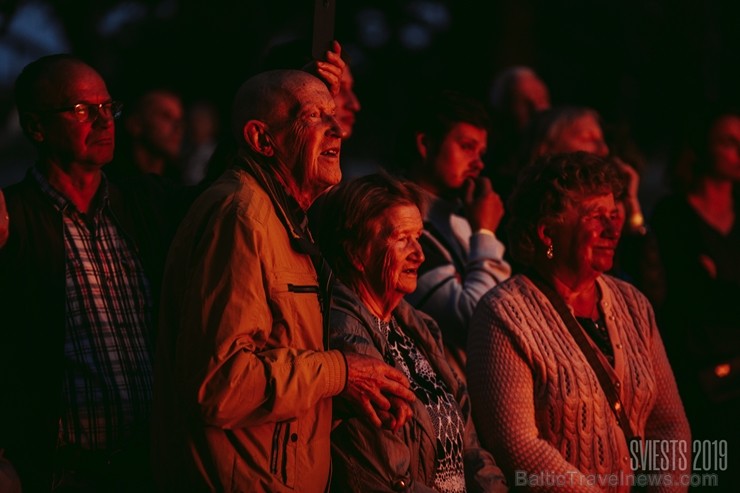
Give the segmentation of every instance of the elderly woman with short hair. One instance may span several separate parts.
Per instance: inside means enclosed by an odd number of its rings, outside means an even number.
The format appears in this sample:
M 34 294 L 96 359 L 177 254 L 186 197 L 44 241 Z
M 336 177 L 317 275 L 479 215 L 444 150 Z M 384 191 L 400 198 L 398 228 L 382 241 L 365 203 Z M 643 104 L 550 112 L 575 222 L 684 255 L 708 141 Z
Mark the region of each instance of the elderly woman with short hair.
M 621 185 L 615 167 L 595 155 L 582 152 L 541 157 L 524 171 L 509 203 L 511 252 L 529 270 L 494 288 L 480 301 L 472 321 L 469 343 L 468 378 L 474 417 L 483 445 L 489 448 L 511 482 L 527 491 L 552 491 L 548 477 L 569 492 L 627 492 L 635 481 L 632 466 L 655 466 L 638 462 L 647 440 L 673 440 L 676 445 L 686 453 L 682 462 L 677 449 L 665 470 L 649 469 L 674 483 L 670 488 L 664 483 L 648 491 L 686 491 L 680 480 L 690 466 L 690 430 L 649 302 L 635 287 L 608 275 L 621 231 L 615 200 Z
M 385 174 L 373 174 L 341 185 L 329 193 L 323 204 L 322 222 L 318 231 L 319 244 L 339 280 L 333 291 L 330 324 L 330 347 L 376 357 L 399 369 L 407 376 L 417 399 L 411 406 L 412 415 L 377 410 L 384 427 L 375 427 L 357 416 L 347 415 L 332 433 L 333 472 L 332 489 L 343 492 L 383 492 L 400 491 L 423 492 L 503 492 L 507 490 L 500 471 L 489 453 L 480 448 L 470 416 L 470 403 L 466 392 L 445 359 L 440 330 L 433 320 L 404 301 L 404 296 L 416 288 L 418 269 L 424 259 L 418 240 L 422 233 L 421 196 L 417 188 Z

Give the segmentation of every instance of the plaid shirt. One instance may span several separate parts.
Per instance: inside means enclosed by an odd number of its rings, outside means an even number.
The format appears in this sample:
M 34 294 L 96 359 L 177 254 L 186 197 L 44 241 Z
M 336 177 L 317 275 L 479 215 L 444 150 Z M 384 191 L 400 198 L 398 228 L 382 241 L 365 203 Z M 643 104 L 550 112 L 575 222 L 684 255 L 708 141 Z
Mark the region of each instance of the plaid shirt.
M 72 444 L 93 450 L 117 450 L 134 433 L 143 431 L 142 427 L 149 414 L 152 396 L 152 352 L 151 295 L 149 285 L 133 245 L 129 243 L 117 226 L 109 206 L 107 181 L 104 176 L 87 214 L 83 214 L 65 197 L 55 190 L 35 168 L 33 173 L 41 188 L 63 215 L 66 268 L 66 310 L 62 410 L 59 436 L 60 444 Z

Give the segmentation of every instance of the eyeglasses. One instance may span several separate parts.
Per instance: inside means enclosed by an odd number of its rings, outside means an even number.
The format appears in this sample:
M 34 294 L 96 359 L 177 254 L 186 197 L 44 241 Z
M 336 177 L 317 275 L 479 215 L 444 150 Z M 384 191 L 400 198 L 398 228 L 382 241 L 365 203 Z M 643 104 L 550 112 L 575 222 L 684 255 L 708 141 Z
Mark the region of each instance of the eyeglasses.
M 92 103 L 78 103 L 73 106 L 43 111 L 41 113 L 55 113 L 72 112 L 76 118 L 80 123 L 90 122 L 94 122 L 101 116 L 115 119 L 119 118 L 122 112 L 123 104 L 117 101 L 109 101 L 98 104 Z

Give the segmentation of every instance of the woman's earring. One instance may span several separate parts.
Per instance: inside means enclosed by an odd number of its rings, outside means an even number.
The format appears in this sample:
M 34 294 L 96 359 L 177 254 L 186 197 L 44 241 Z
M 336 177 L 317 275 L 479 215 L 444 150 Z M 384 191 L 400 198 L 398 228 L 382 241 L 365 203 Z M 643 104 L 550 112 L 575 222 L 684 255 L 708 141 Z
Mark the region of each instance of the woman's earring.
M 552 243 L 548 245 L 546 252 L 546 256 L 548 260 L 552 260 L 554 257 L 554 250 L 553 245 Z

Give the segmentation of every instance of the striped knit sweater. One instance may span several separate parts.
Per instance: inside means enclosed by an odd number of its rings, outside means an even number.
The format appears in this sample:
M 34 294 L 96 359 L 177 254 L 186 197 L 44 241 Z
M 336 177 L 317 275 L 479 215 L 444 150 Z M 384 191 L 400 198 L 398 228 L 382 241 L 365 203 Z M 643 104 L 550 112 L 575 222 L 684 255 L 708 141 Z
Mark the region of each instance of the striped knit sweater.
M 625 482 L 618 478 L 631 474 L 631 453 L 595 374 L 558 314 L 543 294 L 525 277 L 518 275 L 493 289 L 481 300 L 471 323 L 468 348 L 468 377 L 475 424 L 484 447 L 491 451 L 513 487 L 520 484 L 524 473 L 538 476 L 529 482 L 539 486 L 525 487 L 519 491 L 552 491 L 545 478 L 565 478 L 568 486 L 554 489 L 565 492 L 627 492 L 628 486 L 593 483 L 598 480 Z M 665 439 L 686 441 L 686 461 L 677 465 L 690 467 L 690 431 L 674 379 L 656 325 L 652 309 L 645 297 L 632 286 L 609 276 L 602 276 L 596 281 L 602 294 L 601 307 L 615 354 L 614 370 L 621 384 L 622 399 L 633 430 L 647 440 Z M 680 475 L 689 471 L 666 470 L 674 484 L 679 484 Z M 682 492 L 688 488 L 662 486 L 648 490 Z

